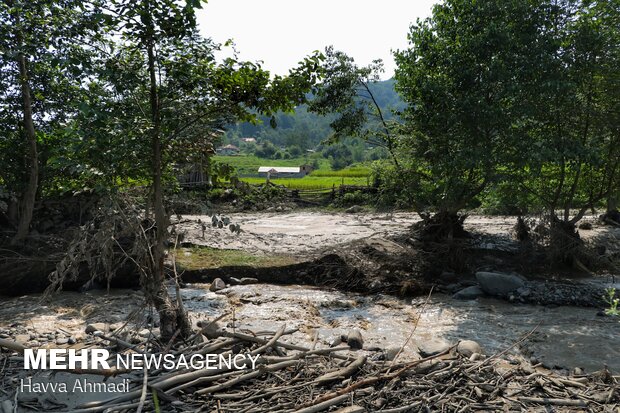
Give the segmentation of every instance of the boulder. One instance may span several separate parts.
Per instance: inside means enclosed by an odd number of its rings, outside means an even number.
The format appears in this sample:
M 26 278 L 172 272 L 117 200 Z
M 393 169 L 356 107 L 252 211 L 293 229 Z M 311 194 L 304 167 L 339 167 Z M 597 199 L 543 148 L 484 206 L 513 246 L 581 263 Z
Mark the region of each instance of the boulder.
M 259 280 L 256 278 L 248 277 L 244 277 L 240 279 L 240 284 L 242 285 L 257 284 Z
M 20 334 L 15 336 L 15 341 L 21 344 L 26 344 L 29 340 L 30 342 L 30 335 L 24 334 Z
M 423 357 L 428 357 L 444 352 L 450 348 L 450 344 L 442 340 L 429 340 L 422 343 L 418 344 L 418 350 L 419 354 Z
M 473 300 L 477 298 L 485 295 L 485 292 L 478 286 L 472 286 L 462 289 L 455 293 L 452 297 L 459 300 Z
M 354 330 L 350 330 L 347 336 L 347 343 L 351 349 L 362 349 L 363 347 L 363 339 L 360 331 L 356 329 L 352 329 Z
M 215 278 L 208 289 L 212 292 L 214 292 L 222 290 L 226 288 L 226 285 L 224 281 L 220 278 Z
M 464 340 L 459 342 L 456 349 L 458 353 L 468 357 L 472 356 L 474 354 L 483 354 L 481 346 L 476 342 L 472 340 Z
M 476 272 L 476 278 L 482 290 L 489 295 L 500 296 L 504 296 L 520 288 L 525 286 L 525 281 L 520 276 L 513 274 L 490 272 Z
M 87 325 L 85 331 L 87 334 L 91 334 L 97 331 L 99 331 L 103 332 L 107 331 L 107 325 L 104 323 L 93 323 Z
M 384 352 L 385 356 L 385 360 L 390 361 L 394 360 L 399 353 L 401 349 L 400 347 L 388 347 Z

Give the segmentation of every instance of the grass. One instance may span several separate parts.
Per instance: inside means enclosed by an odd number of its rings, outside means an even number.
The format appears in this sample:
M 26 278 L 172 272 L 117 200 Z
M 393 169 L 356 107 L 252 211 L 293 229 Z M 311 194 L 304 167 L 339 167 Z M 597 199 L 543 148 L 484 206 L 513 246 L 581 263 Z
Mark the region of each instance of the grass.
M 249 175 L 256 175 L 259 167 L 262 166 L 270 166 L 293 167 L 300 166 L 304 164 L 312 164 L 313 158 L 300 157 L 287 159 L 280 159 L 276 160 L 259 158 L 253 155 L 247 155 L 225 156 L 217 155 L 212 158 L 216 162 L 229 164 L 235 168 L 240 176 Z M 329 160 L 322 158 L 317 158 L 319 165 L 319 170 L 330 170 Z
M 177 250 L 176 257 L 177 264 L 184 269 L 191 270 L 195 270 L 233 266 L 269 267 L 289 265 L 296 262 L 292 257 L 280 255 L 260 256 L 253 255 L 247 252 L 239 250 L 223 249 L 217 249 L 206 247 L 195 247 L 193 248 L 181 248 Z
M 371 169 L 367 167 L 363 166 L 352 166 L 341 170 L 336 171 L 328 170 L 319 170 L 313 171 L 310 175 L 313 177 L 334 177 L 357 178 L 364 178 L 368 177 L 371 173 Z
M 310 158 L 302 157 L 276 160 L 264 159 L 251 155 L 239 155 L 237 156 L 214 156 L 214 160 L 221 163 L 227 163 L 235 168 L 242 181 L 252 184 L 261 184 L 265 183 L 265 177 L 257 177 L 257 171 L 260 166 L 298 166 L 311 163 L 315 158 L 319 163 L 319 169 L 315 170 L 308 176 L 301 178 L 276 178 L 271 180 L 271 182 L 278 185 L 282 185 L 290 189 L 310 190 L 311 189 L 330 189 L 334 186 L 347 185 L 368 185 L 371 169 L 365 166 L 356 165 L 337 171 L 332 171 L 328 159 L 320 157 Z
M 368 178 L 342 177 L 335 176 L 319 177 L 310 175 L 302 178 L 288 178 L 270 179 L 271 182 L 277 185 L 282 185 L 290 189 L 298 189 L 302 190 L 317 189 L 331 189 L 334 185 L 337 189 L 340 185 L 355 185 L 364 186 L 368 184 Z M 250 184 L 264 184 L 266 180 L 265 178 L 256 177 L 248 177 L 239 179 Z

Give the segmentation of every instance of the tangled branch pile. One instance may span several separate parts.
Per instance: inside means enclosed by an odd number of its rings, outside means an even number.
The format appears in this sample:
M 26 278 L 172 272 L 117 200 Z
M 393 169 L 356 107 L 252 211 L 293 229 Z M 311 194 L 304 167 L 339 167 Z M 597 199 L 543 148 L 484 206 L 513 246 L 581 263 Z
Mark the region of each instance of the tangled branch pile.
M 288 343 L 282 338 L 297 330 L 285 330 L 284 326 L 276 332 L 243 332 L 222 330 L 214 323 L 206 323 L 193 339 L 169 351 L 187 356 L 194 354 L 248 354 L 260 356 L 256 369 L 231 370 L 227 368 L 171 371 L 153 370 L 147 372 L 114 370 L 88 373 L 131 377 L 135 387 L 119 397 L 83 404 L 72 411 L 79 413 L 137 411 L 186 412 L 207 411 L 230 412 L 298 412 L 309 413 L 326 411 L 351 412 L 379 411 L 383 412 L 434 411 L 520 411 L 555 406 L 570 410 L 615 411 L 620 405 L 618 378 L 605 370 L 591 375 L 563 376 L 524 364 L 510 365 L 497 355 L 486 358 L 476 353 L 467 358 L 452 349 L 420 360 L 403 362 L 385 353 L 352 352 L 350 347 L 317 348 L 318 334 L 310 347 L 303 347 Z M 123 352 L 146 352 L 149 347 L 159 345 L 154 339 L 135 345 L 96 332 L 92 342 L 101 346 L 103 341 Z

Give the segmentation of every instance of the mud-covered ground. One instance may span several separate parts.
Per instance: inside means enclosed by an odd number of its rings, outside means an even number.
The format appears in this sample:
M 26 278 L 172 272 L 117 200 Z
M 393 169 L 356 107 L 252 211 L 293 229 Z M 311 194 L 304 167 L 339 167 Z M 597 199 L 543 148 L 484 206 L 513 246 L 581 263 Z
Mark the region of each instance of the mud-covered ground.
M 188 284 L 181 292 L 193 323 L 228 313 L 221 325 L 227 329 L 261 331 L 275 331 L 283 324 L 299 330 L 284 341 L 308 345 L 318 331 L 320 346 L 328 346 L 353 329 L 360 330 L 364 339 L 364 348 L 370 357 L 379 357 L 383 351 L 406 344 L 402 358 L 415 360 L 422 353 L 433 352 L 462 340 L 476 340 L 488 356 L 503 350 L 537 326 L 535 333 L 505 356 L 514 363 L 525 362 L 568 371 L 577 367 L 592 372 L 607 366 L 617 375 L 620 370 L 620 319 L 597 315 L 600 309 L 566 306 L 532 305 L 484 297 L 468 301 L 455 300 L 448 295 L 435 292 L 427 303 L 423 297 L 411 300 L 381 294 L 365 295 L 314 286 L 256 284 L 231 286 L 216 293 L 209 291 L 209 284 Z M 302 261 L 345 243 L 362 240 L 396 251 L 402 247 L 390 240 L 393 236 L 406 233 L 408 226 L 418 220 L 412 213 L 378 214 L 333 214 L 321 212 L 296 212 L 281 214 L 234 214 L 229 217 L 243 229 L 240 234 L 207 226 L 203 239 L 200 220 L 210 222 L 208 217 L 184 216 L 176 231 L 186 231 L 185 242 L 217 248 L 240 249 L 257 255 L 286 254 Z M 89 324 L 105 331 L 119 330 L 120 337 L 130 342 L 135 334 L 143 337 L 157 330 L 157 317 L 144 307 L 141 292 L 129 290 L 94 290 L 84 293 L 62 292 L 47 300 L 38 294 L 3 299 L 0 308 L 0 337 L 15 340 L 32 347 L 54 348 L 61 347 L 82 348 L 93 343 L 94 338 L 85 332 Z M 466 229 L 477 232 L 476 242 L 481 250 L 509 251 L 517 247 L 510 235 L 515 217 L 480 217 L 467 218 Z M 595 225 L 593 230 L 580 230 L 582 238 L 607 245 L 607 253 L 614 254 L 620 244 L 620 230 Z M 614 286 L 613 274 L 580 280 L 585 285 Z M 9 391 L 17 377 L 1 377 L 0 391 Z M 86 401 L 74 399 L 61 401 L 69 405 Z
M 183 215 L 181 223 L 177 225 L 177 232 L 185 232 L 185 241 L 197 245 L 223 249 L 237 249 L 259 254 L 290 254 L 305 258 L 311 254 L 329 247 L 365 238 L 385 238 L 406 232 L 411 225 L 420 220 L 419 216 L 412 212 L 350 214 L 339 212 L 320 212 L 297 211 L 282 213 L 238 213 L 226 214 L 232 223 L 239 224 L 242 230 L 239 234 L 211 226 L 211 216 Z M 493 237 L 495 245 L 481 245 L 490 248 L 515 248 L 516 244 L 510 235 L 517 219 L 513 216 L 469 216 L 465 222 L 465 229 L 474 233 Z M 582 221 L 594 223 L 592 230 L 579 230 L 581 238 L 610 244 L 613 251 L 620 252 L 620 229 L 596 224 L 594 217 L 587 217 Z M 202 223 L 207 223 L 203 238 Z

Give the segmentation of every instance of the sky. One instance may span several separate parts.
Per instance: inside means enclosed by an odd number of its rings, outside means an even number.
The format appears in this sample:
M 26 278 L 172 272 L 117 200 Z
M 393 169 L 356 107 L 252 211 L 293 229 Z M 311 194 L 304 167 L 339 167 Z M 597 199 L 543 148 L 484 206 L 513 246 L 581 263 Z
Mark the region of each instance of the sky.
M 331 45 L 353 57 L 358 65 L 365 65 L 378 58 L 383 59 L 386 71 L 381 78 L 387 79 L 393 76 L 395 66 L 391 50 L 407 48 L 407 35 L 410 24 L 421 18 L 429 17 L 432 5 L 438 0 L 385 0 L 381 1 L 357 0 L 209 0 L 197 14 L 198 24 L 203 35 L 221 43 L 233 38 L 240 59 L 252 61 L 263 61 L 263 67 L 275 74 L 284 75 L 304 57 L 316 50 L 323 50 L 326 46 Z

